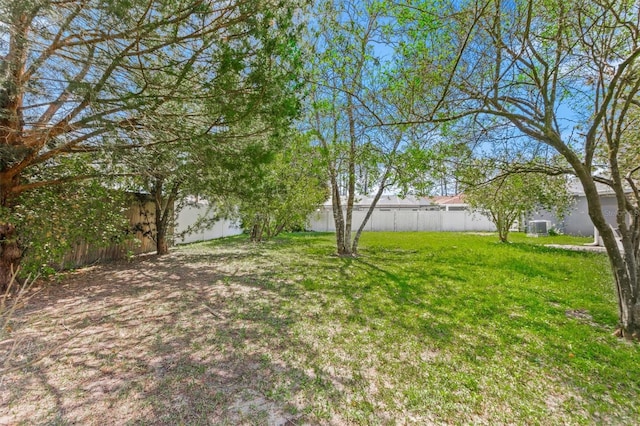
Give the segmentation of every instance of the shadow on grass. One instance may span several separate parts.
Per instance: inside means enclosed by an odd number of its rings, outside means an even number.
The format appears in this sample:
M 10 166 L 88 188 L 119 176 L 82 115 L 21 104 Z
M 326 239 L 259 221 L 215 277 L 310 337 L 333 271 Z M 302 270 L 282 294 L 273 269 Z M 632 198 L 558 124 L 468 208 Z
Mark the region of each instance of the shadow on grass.
M 303 421 L 309 413 L 306 406 L 296 404 L 296 395 L 321 391 L 330 399 L 336 397 L 335 384 L 343 379 L 328 372 L 309 372 L 293 366 L 281 354 L 285 349 L 313 357 L 315 349 L 296 339 L 290 331 L 297 314 L 277 308 L 283 297 L 259 275 L 241 272 L 231 275 L 217 271 L 208 263 L 217 257 L 188 254 L 186 263 L 169 258 L 148 257 L 128 264 L 114 264 L 75 274 L 59 286 L 46 289 L 47 298 L 21 311 L 16 333 L 24 332 L 28 348 L 45 348 L 64 343 L 58 351 L 32 367 L 6 375 L 1 384 L 2 406 L 12 407 L 11 422 L 103 424 L 221 424 L 258 423 L 283 424 L 288 421 Z M 18 356 L 30 356 L 27 350 Z M 73 333 L 74 339 L 64 342 Z
M 500 264 L 513 259 L 498 256 L 488 278 L 477 264 L 452 265 L 432 255 L 427 263 L 415 261 L 416 250 L 394 250 L 387 261 L 385 249 L 355 259 L 329 256 L 326 241 L 288 253 L 290 241 L 302 241 L 303 237 L 287 238 L 275 245 L 248 246 L 244 239 L 221 245 L 212 254 L 196 245 L 165 257 L 147 257 L 79 272 L 45 291 L 45 299 L 22 310 L 18 330 L 35 349 L 55 345 L 74 333 L 81 332 L 38 366 L 1 378 L 0 397 L 13 422 L 102 424 L 302 424 L 334 421 L 333 415 L 347 413 L 343 423 L 379 423 L 381 393 L 389 392 L 389 416 L 423 414 L 446 423 L 459 419 L 470 420 L 451 401 L 471 402 L 452 390 L 466 388 L 455 380 L 470 379 L 470 388 L 491 404 L 496 402 L 520 417 L 499 419 L 526 423 L 530 391 L 538 392 L 531 400 L 544 407 L 544 394 L 551 385 L 539 377 L 548 375 L 582 398 L 598 386 L 633 380 L 606 367 L 608 358 L 631 363 L 603 345 L 594 344 L 590 326 L 567 318 L 561 297 L 550 302 L 542 287 L 533 289 L 527 274 Z M 424 399 L 450 403 L 443 418 Z M 507 380 L 517 374 L 512 384 L 477 386 L 485 380 Z M 511 287 L 500 286 L 504 277 L 518 277 Z M 637 391 L 630 384 L 622 390 L 625 398 Z M 507 251 L 523 254 L 530 247 L 516 247 Z M 368 385 L 379 378 L 377 395 Z M 453 395 L 447 399 L 438 393 L 440 387 Z M 536 376 L 531 388 L 526 385 L 529 375 Z M 502 396 L 515 388 L 522 395 Z M 356 418 L 358 403 L 364 414 Z M 546 411 L 534 419 L 546 419 Z M 465 257 L 458 249 L 456 260 Z

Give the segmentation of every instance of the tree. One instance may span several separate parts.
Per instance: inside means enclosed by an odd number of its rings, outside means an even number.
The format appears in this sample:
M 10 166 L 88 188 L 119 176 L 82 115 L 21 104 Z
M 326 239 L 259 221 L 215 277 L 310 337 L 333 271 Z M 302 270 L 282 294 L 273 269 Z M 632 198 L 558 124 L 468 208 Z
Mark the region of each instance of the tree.
M 386 126 L 387 122 L 397 121 L 404 117 L 406 102 L 403 82 L 392 78 L 388 68 L 392 61 L 384 56 L 393 50 L 387 36 L 392 25 L 385 22 L 384 9 L 379 1 L 342 1 L 328 0 L 319 2 L 316 8 L 318 19 L 311 27 L 307 39 L 312 41 L 311 54 L 314 59 L 310 66 L 310 92 L 306 124 L 315 137 L 323 155 L 328 172 L 336 234 L 337 253 L 342 256 L 356 256 L 360 237 L 378 201 L 384 192 L 393 188 L 409 188 L 411 179 L 417 179 L 423 174 L 420 170 L 428 167 L 422 147 L 426 140 L 427 129 L 411 129 L 404 125 Z M 373 194 L 373 201 L 363 221 L 353 233 L 357 225 L 353 223 L 353 205 L 357 196 Z
M 440 84 L 424 92 L 421 115 L 414 117 L 415 121 L 445 121 L 471 115 L 480 120 L 508 123 L 523 136 L 553 149 L 564 158 L 569 166 L 566 171 L 575 175 L 583 186 L 587 200 L 589 216 L 603 239 L 610 261 L 617 289 L 621 336 L 640 338 L 640 219 L 637 163 L 631 164 L 623 160 L 636 144 L 626 137 L 638 109 L 640 41 L 638 2 L 628 0 L 596 2 L 577 0 L 522 1 L 506 2 L 499 0 L 473 0 L 452 3 L 437 10 L 430 1 L 407 1 L 400 8 L 406 17 L 405 25 L 412 28 L 409 44 L 415 47 L 411 75 L 427 78 L 439 77 Z M 618 208 L 617 225 L 623 248 L 618 247 L 614 230 L 607 224 L 602 209 L 596 183 L 606 184 L 614 192 Z
M 552 176 L 542 173 L 519 173 L 497 170 L 494 164 L 485 164 L 489 161 L 476 161 L 467 173 L 467 178 L 464 190 L 465 200 L 471 208 L 485 215 L 495 224 L 501 242 L 507 242 L 509 232 L 516 221 L 520 220 L 539 208 L 544 208 L 550 211 L 554 210 L 560 218 L 564 215 L 572 200 L 567 188 L 567 179 L 563 176 Z
M 142 188 L 153 196 L 155 207 L 152 221 L 148 225 L 157 247 L 157 254 L 162 255 L 168 252 L 169 241 L 171 237 L 168 233 L 173 226 L 178 212 L 187 204 L 189 199 L 195 197 L 214 203 L 222 199 L 236 199 L 242 188 L 252 188 L 250 192 L 261 186 L 263 174 L 261 170 L 270 162 L 274 152 L 279 147 L 271 140 L 276 137 L 273 129 L 258 127 L 253 122 L 242 129 L 230 129 L 218 134 L 198 137 L 188 141 L 182 140 L 179 149 L 161 143 L 158 150 L 146 150 L 142 163 L 146 167 L 133 181 L 134 185 Z M 205 226 L 208 222 L 203 222 L 199 226 Z
M 257 179 L 247 181 L 243 188 L 238 188 L 232 200 L 238 201 L 231 204 L 232 216 L 236 216 L 240 221 L 244 230 L 248 232 L 252 241 L 257 242 L 274 237 L 284 231 L 303 230 L 308 224 L 309 217 L 328 197 L 326 170 L 323 166 L 319 150 L 309 144 L 309 138 L 298 134 L 289 136 L 271 161 L 262 165 L 255 171 Z
M 156 122 L 176 122 L 177 114 L 169 108 L 161 108 L 168 103 L 201 102 L 210 105 L 221 98 L 227 106 L 257 99 L 259 94 L 272 98 L 270 73 L 277 69 L 287 70 L 291 54 L 295 53 L 291 23 L 295 2 L 280 0 L 205 2 L 200 0 L 152 1 L 133 0 L 124 3 L 96 0 L 29 0 L 0 3 L 0 23 L 7 36 L 0 41 L 0 195 L 0 289 L 8 284 L 10 270 L 17 267 L 23 254 L 22 229 L 17 228 L 15 215 L 25 192 L 41 188 L 95 177 L 99 174 L 90 167 L 84 167 L 82 173 L 59 166 L 65 163 L 59 159 L 84 153 L 106 154 L 139 147 L 137 141 L 155 143 L 130 135 L 145 134 L 150 130 L 142 124 L 152 118 Z M 41 180 L 37 169 L 54 166 L 59 174 Z

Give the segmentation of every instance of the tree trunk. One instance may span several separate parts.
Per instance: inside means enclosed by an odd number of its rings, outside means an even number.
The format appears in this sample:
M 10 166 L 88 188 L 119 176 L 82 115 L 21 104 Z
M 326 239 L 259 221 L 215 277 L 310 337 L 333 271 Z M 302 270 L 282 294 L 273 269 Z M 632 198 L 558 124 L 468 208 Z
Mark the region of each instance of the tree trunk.
M 155 214 L 156 240 L 156 250 L 158 255 L 166 255 L 169 251 L 169 239 L 167 235 L 170 224 L 170 220 L 173 216 L 173 201 L 177 192 L 177 183 L 172 188 L 170 194 L 165 200 L 163 196 L 164 182 L 164 177 L 156 177 L 153 188 L 154 192 Z
M 508 229 L 505 230 L 505 221 L 503 215 L 500 211 L 496 212 L 491 211 L 491 217 L 493 222 L 496 226 L 499 236 L 499 241 L 503 243 L 508 242 Z
M 157 255 L 164 255 L 168 254 L 169 250 L 168 239 L 167 241 L 166 235 L 166 231 L 160 232 L 160 230 L 158 230 L 158 234 L 156 242 L 156 245 Z
M 596 227 L 601 236 L 609 257 L 610 262 L 615 281 L 618 301 L 619 315 L 619 329 L 617 333 L 621 336 L 630 339 L 640 340 L 640 301 L 639 292 L 640 284 L 638 280 L 638 275 L 639 271 L 637 259 L 635 259 L 630 262 L 627 256 L 621 252 L 613 230 L 607 225 L 603 227 L 596 223 Z M 624 234 L 622 244 L 626 246 Z
M 23 251 L 20 246 L 16 228 L 15 225 L 9 222 L 2 222 L 2 218 L 0 218 L 0 294 L 3 294 L 8 288 L 14 273 L 16 272 L 21 262 Z M 12 193 L 17 180 L 13 177 L 5 177 L 0 174 L 0 208 L 6 212 L 11 212 L 14 205 L 15 198 Z
M 169 242 L 167 237 L 168 225 L 167 216 L 167 212 L 163 213 L 161 209 L 156 206 L 156 216 L 155 220 L 156 230 L 156 247 L 157 255 L 164 255 L 168 254 L 169 250 Z
M 273 237 L 275 237 L 281 234 L 285 228 L 286 224 L 287 223 L 280 223 L 276 228 L 273 234 Z
M 502 223 L 500 223 L 498 227 L 499 238 L 500 242 L 505 243 L 509 242 L 508 241 L 508 229 L 505 229 L 504 224 Z
M 347 95 L 347 112 L 349 127 L 349 132 L 350 146 L 348 160 L 348 176 L 347 199 L 344 236 L 344 249 L 342 254 L 340 255 L 351 256 L 355 254 L 351 246 L 353 211 L 353 207 L 355 199 L 355 183 L 356 173 L 355 169 L 356 157 L 356 151 L 357 141 L 355 125 L 355 120 L 353 112 L 353 104 L 352 95 Z
M 340 197 L 339 185 L 335 171 L 333 168 L 330 173 L 331 177 L 332 203 L 332 209 L 335 227 L 336 229 L 336 236 L 337 254 L 341 256 L 350 254 L 350 247 L 346 244 L 344 218 L 342 208 L 342 203 Z
M 618 224 L 622 231 L 622 246 L 627 250 L 621 249 L 614 231 L 606 221 L 602 209 L 599 195 L 593 180 L 583 175 L 579 176 L 583 185 L 587 201 L 589 215 L 594 225 L 600 234 L 608 255 L 615 281 L 618 301 L 619 317 L 619 329 L 616 333 L 628 339 L 640 340 L 640 263 L 638 259 L 638 242 L 634 237 L 634 233 L 627 229 L 624 214 L 619 215 Z M 619 202 L 619 210 L 623 203 Z M 618 197 L 624 196 L 618 193 Z
M 387 168 L 383 176 L 378 189 L 371 204 L 368 209 L 364 219 L 358 229 L 353 240 L 352 249 L 352 253 L 357 253 L 359 242 L 361 235 L 373 212 L 386 187 L 386 183 L 389 173 L 389 169 Z
M 260 230 L 261 228 L 259 223 L 254 223 L 254 224 L 251 229 L 250 236 L 250 241 L 253 242 L 259 242 L 259 239 L 261 234 Z
M 20 264 L 22 256 L 22 251 L 18 245 L 16 229 L 11 223 L 0 223 L 0 294 L 4 294 L 7 290 L 11 282 L 13 276 Z

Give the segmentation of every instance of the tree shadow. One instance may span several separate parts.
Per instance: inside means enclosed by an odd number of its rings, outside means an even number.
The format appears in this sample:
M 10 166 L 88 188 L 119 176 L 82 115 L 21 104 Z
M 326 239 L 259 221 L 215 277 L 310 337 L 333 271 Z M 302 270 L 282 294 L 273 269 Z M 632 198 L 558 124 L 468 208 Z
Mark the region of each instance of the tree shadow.
M 315 392 L 318 383 L 329 398 L 341 398 L 335 386 L 344 379 L 327 371 L 307 371 L 287 357 L 297 353 L 313 358 L 317 350 L 293 335 L 291 328 L 299 319 L 296 312 L 280 309 L 283 288 L 266 285 L 260 273 L 239 272 L 234 275 L 224 273 L 209 265 L 218 258 L 202 255 L 196 263 L 191 256 L 188 264 L 176 263 L 176 259 L 149 257 L 136 262 L 106 265 L 71 275 L 60 285 L 47 290 L 48 298 L 29 305 L 19 313 L 21 324 L 17 332 L 30 336 L 28 346 L 51 347 L 62 344 L 59 349 L 35 366 L 9 374 L 3 379 L 2 404 L 14 408 L 10 413 L 12 421 L 44 423 L 53 421 L 86 424 L 220 424 L 304 422 L 309 410 L 295 395 Z

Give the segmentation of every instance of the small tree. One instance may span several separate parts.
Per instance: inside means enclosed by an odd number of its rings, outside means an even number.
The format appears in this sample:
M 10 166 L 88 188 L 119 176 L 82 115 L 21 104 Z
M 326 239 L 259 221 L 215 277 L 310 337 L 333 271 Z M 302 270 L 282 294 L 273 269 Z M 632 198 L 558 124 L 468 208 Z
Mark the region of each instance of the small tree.
M 243 227 L 250 235 L 251 240 L 255 242 L 274 237 L 284 231 L 291 231 L 303 229 L 307 226 L 309 217 L 328 197 L 327 177 L 317 148 L 310 146 L 307 138 L 294 135 L 274 157 L 272 162 L 265 164 L 257 171 L 256 178 L 238 194 L 239 203 L 235 207 L 235 215 L 240 220 Z
M 396 190 L 404 191 L 414 183 L 410 180 L 421 178 L 428 167 L 423 150 L 430 129 L 419 125 L 411 127 L 405 124 L 387 125 L 389 123 L 404 122 L 410 107 L 409 85 L 393 76 L 391 59 L 385 53 L 393 51 L 397 39 L 382 2 L 371 0 L 362 1 L 324 0 L 318 3 L 316 10 L 318 18 L 307 35 L 313 60 L 309 71 L 311 82 L 306 123 L 320 147 L 329 178 L 338 256 L 357 256 L 360 237 L 380 198 L 385 191 Z M 361 224 L 354 223 L 353 209 L 356 198 L 362 195 L 372 195 L 373 200 Z
M 568 192 L 566 179 L 562 176 L 550 176 L 546 174 L 533 172 L 526 173 L 506 172 L 496 172 L 496 168 L 477 167 L 477 162 L 470 179 L 465 188 L 465 200 L 473 209 L 488 217 L 495 224 L 501 242 L 507 242 L 510 230 L 516 221 L 526 216 L 539 208 L 556 211 L 559 216 L 563 216 L 571 202 L 571 198 Z

